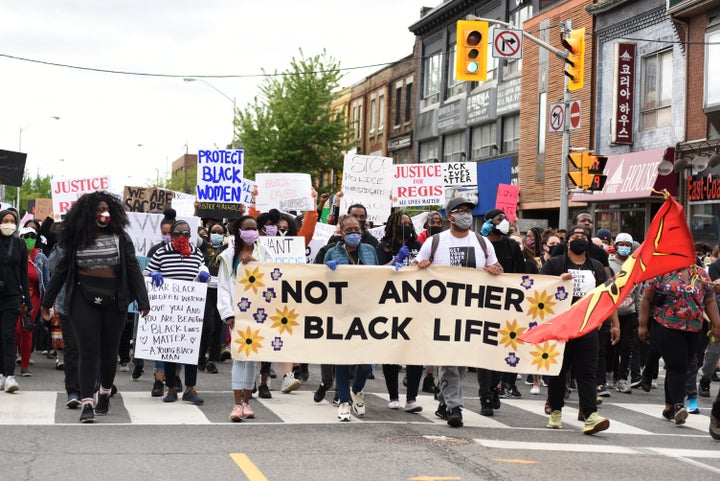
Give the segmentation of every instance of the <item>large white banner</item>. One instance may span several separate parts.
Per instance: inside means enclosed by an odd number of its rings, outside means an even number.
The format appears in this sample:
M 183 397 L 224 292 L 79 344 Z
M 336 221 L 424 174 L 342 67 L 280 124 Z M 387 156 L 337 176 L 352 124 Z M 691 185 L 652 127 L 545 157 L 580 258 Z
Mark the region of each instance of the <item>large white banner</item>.
M 392 203 L 392 188 L 393 158 L 350 154 L 345 156 L 344 161 L 342 187 L 343 194 L 340 212 L 345 213 L 350 205 L 361 204 L 367 209 L 367 220 L 379 224 L 384 224 L 390 214 Z
M 89 178 L 73 179 L 51 180 L 53 211 L 53 216 L 55 220 L 59 220 L 63 217 L 78 198 L 87 193 L 103 190 L 110 191 L 110 178 L 107 176 L 98 176 Z
M 297 173 L 257 173 L 255 179 L 258 190 L 256 205 L 257 211 L 266 212 L 273 208 L 283 211 L 306 211 L 315 209 L 312 191 L 311 178 L 309 174 Z
M 165 279 L 161 287 L 153 287 L 148 277 L 146 283 L 150 304 L 150 313 L 145 317 L 139 317 L 135 349 L 136 358 L 163 361 L 170 361 L 184 364 L 197 365 L 207 289 L 207 284 L 169 279 Z
M 518 337 L 554 315 L 568 309 L 571 303 L 572 283 L 553 276 L 513 274 L 493 276 L 481 270 L 455 267 L 431 266 L 425 269 L 406 267 L 397 271 L 391 266 L 338 266 L 334 271 L 323 265 L 304 265 L 265 263 L 239 265 L 234 301 L 236 322 L 232 334 L 232 354 L 235 359 L 340 364 L 373 363 L 473 366 L 508 372 L 556 375 L 562 364 L 563 343 L 554 342 L 532 345 L 519 341 Z

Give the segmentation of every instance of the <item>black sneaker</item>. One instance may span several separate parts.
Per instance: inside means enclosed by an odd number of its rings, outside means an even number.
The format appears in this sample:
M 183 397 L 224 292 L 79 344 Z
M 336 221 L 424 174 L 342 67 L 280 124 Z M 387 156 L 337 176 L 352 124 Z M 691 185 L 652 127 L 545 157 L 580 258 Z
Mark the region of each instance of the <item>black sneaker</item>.
M 301 364 L 300 367 L 300 377 L 299 379 L 303 382 L 304 382 L 308 381 L 309 377 L 309 371 L 308 364 Z
M 232 358 L 232 355 L 230 351 L 228 350 L 223 350 L 220 357 L 220 361 L 223 362 Z
M 131 374 L 131 379 L 134 381 L 138 381 L 144 372 L 144 370 L 142 366 L 140 366 L 136 365 L 136 367 L 135 365 Z
M 699 384 L 699 388 L 698 393 L 700 397 L 710 397 L 710 386 L 711 382 L 710 379 L 706 379 L 704 377 L 700 379 Z
M 507 397 L 508 397 L 508 393 L 505 387 L 506 386 L 500 386 L 500 387 L 494 390 L 493 391 L 494 395 L 498 397 L 498 399 L 503 399 Z
M 112 398 L 116 393 L 117 395 L 118 390 L 116 386 L 116 385 L 113 384 L 111 388 L 111 389 L 110 397 Z
M 84 403 L 82 411 L 80 417 L 80 423 L 93 423 L 95 419 L 95 415 L 93 407 L 91 403 Z
M 197 368 L 199 372 L 204 371 L 205 371 L 208 364 L 207 357 L 203 356 L 199 358 Z
M 218 370 L 214 362 L 208 362 L 205 371 L 211 374 L 218 374 L 219 371 Z
M 317 389 L 314 394 L 314 398 L 313 398 L 316 403 L 318 403 L 324 400 L 326 393 L 328 388 L 322 383 L 321 383 Z
M 713 382 L 720 382 L 720 378 L 718 375 L 718 369 L 716 368 L 712 375 L 711 380 Z
M 462 408 L 458 406 L 450 410 L 447 419 L 447 424 L 452 427 L 463 427 L 462 412 Z
M 167 395 L 163 398 L 163 402 L 169 403 L 177 401 L 178 397 L 176 388 L 172 387 L 174 388 L 169 388 L 168 391 Z
M 448 420 L 448 416 L 447 409 L 446 405 L 442 403 L 441 402 L 435 412 L 435 415 L 439 418 L 443 420 Z
M 423 381 L 422 388 L 422 392 L 433 394 L 434 394 L 435 390 L 434 378 L 433 375 L 429 374 L 427 375 L 426 375 Z
M 494 415 L 493 399 L 488 397 L 481 397 L 480 402 L 481 400 L 481 409 L 480 413 L 481 415 L 490 417 Z
M 164 392 L 164 385 L 163 381 L 157 380 L 155 380 L 151 391 L 151 396 L 154 397 L 159 397 L 163 396 Z
M 196 405 L 200 405 L 204 404 L 204 399 L 200 398 L 195 389 L 191 387 L 183 393 L 182 400 L 189 403 Z
M 182 392 L 183 390 L 183 385 L 181 380 L 179 376 L 177 376 L 176 379 L 175 387 L 178 392 Z
M 632 377 L 631 380 L 630 387 L 632 388 L 636 388 L 641 387 L 642 379 L 642 377 Z
M 109 393 L 105 394 L 98 394 L 98 399 L 97 403 L 95 407 L 95 414 L 99 416 L 103 416 L 107 414 L 109 410 L 109 404 L 110 397 Z
M 713 439 L 720 441 L 720 397 L 718 397 L 713 403 L 711 410 L 710 418 L 709 433 Z
M 602 397 L 610 397 L 611 395 L 609 391 L 607 389 L 605 385 L 599 385 L 597 388 L 597 396 Z
M 66 404 L 65 404 L 68 409 L 76 409 L 81 406 L 82 402 L 81 404 L 80 398 L 78 393 L 73 392 L 73 393 L 68 394 Z
M 500 409 L 501 405 L 500 396 L 498 390 L 494 391 L 493 390 L 492 407 L 494 409 Z
M 508 397 L 518 399 L 518 398 L 522 398 L 522 394 L 518 390 L 517 386 L 513 386 L 509 391 L 506 390 Z
M 272 398 L 269 388 L 266 384 L 261 384 L 258 388 L 258 393 L 259 397 L 264 399 L 268 399 Z
M 272 379 L 276 379 L 277 377 L 277 375 L 275 371 L 271 368 L 269 373 L 269 377 Z

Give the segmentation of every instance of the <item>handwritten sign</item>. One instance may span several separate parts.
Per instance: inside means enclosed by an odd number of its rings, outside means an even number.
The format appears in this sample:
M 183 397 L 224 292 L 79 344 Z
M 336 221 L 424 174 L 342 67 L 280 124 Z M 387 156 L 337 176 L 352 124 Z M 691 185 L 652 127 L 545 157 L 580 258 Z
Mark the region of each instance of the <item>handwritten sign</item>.
M 26 162 L 27 154 L 13 151 L 0 150 L 0 184 L 9 185 L 18 187 L 22 187 L 22 181 Z
M 258 195 L 256 201 L 256 208 L 260 211 L 265 212 L 274 208 L 283 211 L 305 211 L 314 209 L 314 205 L 310 175 L 301 173 L 258 173 L 255 177 L 258 189 Z
M 392 158 L 350 154 L 345 156 L 344 160 L 342 188 L 344 194 L 341 204 L 341 212 L 345 213 L 350 205 L 359 204 L 363 205 L 367 211 L 367 220 L 377 224 L 384 224 L 390 214 L 392 203 L 391 197 L 392 191 L 392 177 L 393 171 Z
M 94 192 L 100 190 L 110 190 L 110 180 L 108 176 L 98 176 L 86 178 L 65 180 L 51 180 L 51 189 L 53 208 L 53 216 L 55 220 L 59 220 L 63 217 L 78 198 L 87 193 Z
M 196 211 L 197 215 L 202 218 L 235 219 L 239 219 L 243 214 L 242 205 L 247 206 L 251 205 L 253 201 L 251 193 L 256 185 L 254 181 L 247 179 L 243 179 L 240 203 L 230 203 L 208 202 L 203 201 L 199 202 Z
M 138 321 L 137 340 L 135 351 L 138 358 L 197 365 L 207 289 L 207 284 L 203 283 L 166 279 L 161 287 L 153 287 L 148 277 L 146 283 L 150 305 L 150 313 L 145 317 L 140 317 Z
M 143 213 L 127 212 L 129 223 L 126 231 L 131 238 L 135 248 L 136 254 L 142 256 L 146 255 L 150 248 L 161 241 L 160 225 L 164 216 L 160 214 Z M 177 219 L 186 221 L 190 227 L 191 235 L 191 242 L 196 244 L 198 239 L 197 228 L 199 221 L 199 217 L 183 216 L 178 216 Z
M 167 208 L 171 207 L 173 199 L 194 199 L 194 196 L 181 192 L 153 187 L 143 187 L 125 186 L 123 196 L 123 206 L 126 211 L 131 212 L 139 212 L 162 211 Z
M 305 244 L 304 237 L 285 236 L 261 236 L 259 240 L 272 254 L 274 258 L 274 262 L 306 264 Z
M 442 163 L 444 184 L 446 187 L 467 186 L 477 186 L 477 165 L 473 162 L 451 162 L 447 163 Z
M 197 196 L 199 201 L 223 203 L 240 203 L 243 196 L 243 180 L 244 150 L 219 150 L 202 150 L 198 151 L 197 170 Z
M 516 218 L 516 212 L 519 199 L 519 186 L 516 186 L 504 184 L 498 184 L 498 188 L 495 208 L 504 211 L 509 221 L 514 222 Z
M 443 170 L 441 164 L 431 163 L 427 164 L 403 164 L 393 165 L 394 173 L 392 181 L 393 189 L 393 201 L 395 205 L 403 207 L 408 206 L 442 205 L 445 201 Z
M 48 217 L 52 216 L 52 199 L 46 198 L 35 198 L 35 206 L 34 215 L 36 219 L 40 219 L 42 220 Z

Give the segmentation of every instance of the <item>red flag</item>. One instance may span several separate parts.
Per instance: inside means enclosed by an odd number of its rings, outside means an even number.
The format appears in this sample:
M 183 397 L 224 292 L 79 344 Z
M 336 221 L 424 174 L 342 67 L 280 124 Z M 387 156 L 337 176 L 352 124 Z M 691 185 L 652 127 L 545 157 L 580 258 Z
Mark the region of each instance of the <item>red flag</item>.
M 621 302 L 633 289 L 636 284 L 665 273 L 695 264 L 694 243 L 681 206 L 667 194 L 666 199 L 651 222 L 646 239 L 640 246 L 623 264 L 619 273 L 612 279 L 590 291 L 566 311 L 555 316 L 539 326 L 524 333 L 519 339 L 524 342 L 535 344 L 549 340 L 565 341 L 580 337 L 597 328 L 618 306 Z

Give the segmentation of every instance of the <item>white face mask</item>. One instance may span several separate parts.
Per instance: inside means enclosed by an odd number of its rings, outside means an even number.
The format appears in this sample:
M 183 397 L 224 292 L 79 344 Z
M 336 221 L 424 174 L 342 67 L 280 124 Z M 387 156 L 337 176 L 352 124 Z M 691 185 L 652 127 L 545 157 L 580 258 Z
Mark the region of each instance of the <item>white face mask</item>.
M 502 233 L 502 234 L 507 235 L 509 231 L 510 224 L 508 220 L 507 219 L 503 219 L 496 227 L 496 229 Z
M 15 224 L 13 223 L 2 223 L 4 224 L 0 224 L 0 233 L 5 236 L 10 236 L 14 234 L 17 228 Z

